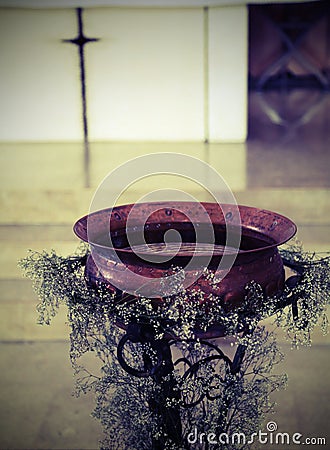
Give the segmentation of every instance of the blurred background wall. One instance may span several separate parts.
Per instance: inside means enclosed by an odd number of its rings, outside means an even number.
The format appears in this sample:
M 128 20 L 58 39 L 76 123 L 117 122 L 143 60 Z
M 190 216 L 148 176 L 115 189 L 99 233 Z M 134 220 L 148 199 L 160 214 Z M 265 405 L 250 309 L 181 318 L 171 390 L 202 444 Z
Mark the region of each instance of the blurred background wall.
M 89 127 L 91 140 L 135 140 L 202 141 L 210 136 L 211 140 L 225 140 L 244 141 L 246 137 L 247 43 L 247 10 L 245 6 L 234 6 L 221 9 L 213 8 L 208 12 L 200 8 L 88 8 L 83 12 L 84 32 L 87 37 L 101 38 L 99 42 L 86 45 L 86 72 Z M 77 21 L 75 9 L 2 9 L 0 19 L 2 64 L 1 69 L 1 141 L 28 141 L 77 140 L 81 138 L 80 117 L 78 53 L 74 45 L 65 44 L 60 40 L 75 38 L 77 31 Z M 225 82 L 231 78 L 233 89 Z M 207 24 L 204 18 L 209 15 Z

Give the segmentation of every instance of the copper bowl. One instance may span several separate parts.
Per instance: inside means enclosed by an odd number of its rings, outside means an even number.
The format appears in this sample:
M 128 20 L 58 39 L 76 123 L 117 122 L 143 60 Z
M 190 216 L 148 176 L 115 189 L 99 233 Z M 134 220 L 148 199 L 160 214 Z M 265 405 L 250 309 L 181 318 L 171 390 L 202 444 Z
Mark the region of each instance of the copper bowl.
M 103 282 L 109 289 L 136 295 L 143 295 L 136 286 L 135 273 L 151 281 L 159 281 L 173 266 L 185 268 L 188 291 L 203 290 L 206 299 L 211 293 L 222 300 L 223 305 L 230 308 L 241 303 L 245 296 L 245 286 L 253 280 L 261 285 L 265 296 L 272 296 L 283 291 L 285 278 L 283 264 L 277 248 L 296 234 L 296 225 L 289 219 L 275 212 L 246 206 L 225 204 L 188 202 L 160 202 L 120 206 L 97 211 L 78 220 L 74 226 L 74 232 L 82 240 L 90 243 L 91 255 L 88 259 L 85 271 L 87 279 L 92 283 Z M 147 248 L 141 244 L 138 254 L 128 241 L 127 218 L 134 205 L 136 218 L 130 225 L 130 230 L 135 232 L 140 229 L 148 246 L 164 247 L 164 235 L 170 229 L 180 233 L 183 244 L 173 257 L 165 261 L 151 260 L 147 261 L 143 258 Z M 196 270 L 206 267 L 219 276 L 219 263 L 229 257 L 225 250 L 227 232 L 238 211 L 240 216 L 241 241 L 233 263 L 228 273 L 221 280 L 218 284 L 210 283 L 209 279 L 203 275 L 196 278 Z M 205 228 L 199 252 L 194 254 L 193 250 L 196 246 L 195 227 Z M 194 264 L 186 271 L 186 267 L 193 258 Z M 214 241 L 209 240 L 210 232 L 214 232 Z M 140 215 L 148 219 L 144 222 L 138 219 Z M 235 233 L 235 224 L 230 231 Z M 159 299 L 162 295 L 151 295 Z

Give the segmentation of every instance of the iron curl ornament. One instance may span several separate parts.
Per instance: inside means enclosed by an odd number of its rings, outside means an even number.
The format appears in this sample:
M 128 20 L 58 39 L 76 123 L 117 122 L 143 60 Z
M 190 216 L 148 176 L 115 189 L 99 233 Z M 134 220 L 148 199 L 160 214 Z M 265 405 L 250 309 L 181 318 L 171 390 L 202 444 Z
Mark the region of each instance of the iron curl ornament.
M 197 283 L 188 286 L 184 285 L 182 263 L 191 257 L 188 246 L 183 244 L 183 255 L 178 254 L 172 263 L 162 263 L 162 277 L 170 277 L 174 290 L 165 295 L 148 297 L 124 291 L 113 285 L 107 276 L 104 247 L 96 242 L 97 251 L 101 254 L 101 265 L 92 260 L 96 251 L 82 244 L 76 255 L 62 257 L 53 252 L 32 252 L 18 264 L 32 281 L 40 299 L 38 307 L 40 323 L 49 324 L 62 303 L 67 305 L 71 347 L 70 356 L 77 375 L 77 392 L 95 391 L 97 403 L 93 416 L 101 420 L 104 430 L 104 438 L 100 445 L 105 449 L 199 449 L 189 442 L 189 433 L 195 428 L 206 433 L 232 433 L 238 430 L 249 435 L 261 428 L 265 415 L 274 408 L 269 395 L 286 384 L 286 375 L 272 375 L 273 369 L 283 356 L 276 342 L 275 335 L 262 326 L 263 319 L 273 317 L 277 326 L 285 329 L 293 345 L 310 344 L 311 331 L 318 324 L 327 332 L 326 309 L 329 303 L 329 276 L 330 256 L 305 253 L 297 242 L 278 250 L 277 246 L 282 244 L 281 239 L 255 249 L 242 249 L 234 272 L 240 273 L 239 287 L 234 291 L 216 278 L 214 268 L 218 261 L 222 243 L 219 237 L 217 252 L 203 270 Z M 240 206 L 243 219 L 243 238 L 260 239 L 260 230 L 272 233 L 288 220 L 277 214 Z M 182 219 L 182 205 L 170 204 L 159 208 L 155 222 L 149 221 L 152 239 L 147 240 L 147 246 L 157 237 L 156 243 L 165 246 L 164 235 L 170 222 L 180 232 L 175 210 L 178 205 Z M 270 266 L 275 259 L 278 275 L 261 278 L 256 260 L 259 252 L 261 257 L 267 255 Z M 102 364 L 97 373 L 92 373 L 80 364 L 81 357 L 88 352 L 95 352 Z M 137 268 L 141 261 L 127 251 L 121 261 Z M 183 242 L 188 244 L 192 234 L 190 225 L 184 225 Z M 117 236 L 122 249 L 127 248 L 127 239 L 116 228 Z M 151 266 L 158 261 L 150 261 L 142 266 L 150 275 Z M 217 448 L 233 449 L 238 447 L 226 442 Z M 81 236 L 85 217 L 75 229 Z M 296 230 L 294 224 L 286 236 L 289 240 Z M 283 265 L 292 271 L 284 280 Z M 164 218 L 161 234 L 155 224 L 161 223 L 160 218 Z M 249 275 L 247 282 L 242 284 L 245 269 Z M 145 251 L 144 243 L 136 242 L 141 251 Z M 228 343 L 232 344 L 233 352 L 228 355 Z M 213 232 L 223 231 L 218 223 Z M 203 208 L 212 210 L 213 206 L 205 204 Z

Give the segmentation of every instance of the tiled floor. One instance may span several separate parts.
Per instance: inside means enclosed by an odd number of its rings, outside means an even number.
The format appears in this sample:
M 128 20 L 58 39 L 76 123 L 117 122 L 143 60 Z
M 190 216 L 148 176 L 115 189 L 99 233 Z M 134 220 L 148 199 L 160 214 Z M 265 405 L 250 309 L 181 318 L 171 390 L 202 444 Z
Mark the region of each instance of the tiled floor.
M 268 93 L 262 99 L 258 93 L 250 96 L 250 134 L 247 144 L 151 143 L 91 143 L 90 188 L 83 187 L 83 158 L 80 144 L 69 143 L 35 144 L 0 144 L 1 177 L 0 256 L 0 449 L 52 449 L 97 448 L 101 432 L 99 424 L 89 416 L 93 406 L 93 396 L 88 396 L 77 399 L 71 396 L 74 384 L 68 353 L 68 331 L 64 308 L 49 328 L 36 325 L 35 307 L 37 300 L 28 281 L 22 278 L 16 261 L 25 255 L 28 248 L 39 250 L 54 248 L 65 255 L 71 253 L 78 243 L 72 232 L 72 222 L 87 212 L 94 190 L 109 170 L 133 157 L 147 153 L 164 151 L 185 153 L 210 163 L 220 172 L 234 192 L 238 202 L 275 210 L 292 218 L 299 226 L 298 236 L 309 250 L 330 251 L 329 157 L 330 153 L 330 95 L 311 91 L 295 91 L 288 95 Z M 314 334 L 314 346 L 293 352 L 280 335 L 286 357 L 281 370 L 289 374 L 289 385 L 286 391 L 275 394 L 278 405 L 276 413 L 271 419 L 278 423 L 279 431 L 299 432 L 307 436 L 328 436 L 328 447 L 330 440 L 328 418 L 330 414 L 329 375 L 329 339 L 318 332 Z M 198 187 L 188 188 L 200 200 L 207 198 L 207 194 Z M 137 190 L 133 188 L 123 196 L 122 201 L 136 200 Z M 149 181 L 138 186 L 139 195 L 154 186 Z

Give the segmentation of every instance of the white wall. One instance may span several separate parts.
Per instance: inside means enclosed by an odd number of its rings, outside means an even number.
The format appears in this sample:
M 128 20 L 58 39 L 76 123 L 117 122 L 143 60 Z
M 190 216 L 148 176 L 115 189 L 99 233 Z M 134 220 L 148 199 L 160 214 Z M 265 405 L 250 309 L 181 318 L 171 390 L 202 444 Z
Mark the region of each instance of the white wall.
M 206 54 L 205 44 L 204 13 L 202 8 L 181 9 L 177 8 L 91 8 L 84 11 L 85 32 L 90 37 L 99 37 L 101 41 L 86 45 L 86 59 L 88 90 L 88 115 L 91 140 L 202 141 L 208 136 L 212 142 L 244 141 L 246 136 L 246 95 L 247 73 L 246 49 L 247 41 L 247 15 L 245 6 L 209 9 L 209 50 L 208 67 L 204 67 Z M 0 141 L 68 141 L 82 139 L 78 52 L 74 45 L 61 43 L 61 39 L 75 37 L 77 33 L 75 10 L 41 10 L 1 9 L 0 14 Z M 205 87 L 205 79 L 209 82 L 208 96 Z
M 210 142 L 217 142 L 244 141 L 247 135 L 247 84 L 248 62 L 247 58 L 248 46 L 247 40 L 248 32 L 248 25 L 247 8 L 239 6 L 216 8 L 210 10 L 209 21 L 209 126 Z
M 73 46 L 61 43 L 61 38 L 71 38 L 76 32 L 75 10 L 54 10 L 50 11 L 36 10 L 8 10 L 2 9 L 0 13 L 0 140 L 4 141 L 63 140 L 73 140 L 81 138 L 79 77 L 77 52 Z
M 88 70 L 90 125 L 91 139 L 140 140 L 202 140 L 204 135 L 203 118 L 203 16 L 202 9 L 181 10 L 169 9 L 160 10 L 150 9 L 95 9 L 86 11 L 86 31 L 89 36 L 102 36 L 102 41 L 94 46 L 90 45 L 87 50 L 87 64 Z

